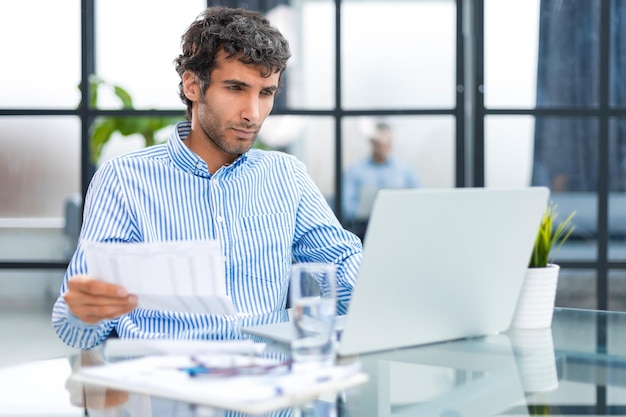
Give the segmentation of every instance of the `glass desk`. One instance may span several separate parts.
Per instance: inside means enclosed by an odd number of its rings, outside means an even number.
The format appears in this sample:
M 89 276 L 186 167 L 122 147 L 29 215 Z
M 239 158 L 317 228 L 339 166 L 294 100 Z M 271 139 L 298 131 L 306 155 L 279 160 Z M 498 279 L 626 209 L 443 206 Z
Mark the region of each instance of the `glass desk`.
M 370 380 L 364 384 L 332 395 L 324 395 L 317 401 L 290 409 L 278 411 L 263 415 L 308 416 L 434 416 L 455 417 L 462 416 L 595 415 L 626 415 L 626 313 L 606 312 L 556 308 L 551 330 L 511 330 L 503 334 L 363 355 L 358 358 Z M 77 415 L 104 416 L 214 416 L 243 415 L 178 401 L 63 382 L 67 403 L 76 407 Z M 72 365 L 91 360 L 94 352 L 86 351 L 75 357 L 62 358 L 69 378 Z M 59 393 L 62 387 L 50 387 Z

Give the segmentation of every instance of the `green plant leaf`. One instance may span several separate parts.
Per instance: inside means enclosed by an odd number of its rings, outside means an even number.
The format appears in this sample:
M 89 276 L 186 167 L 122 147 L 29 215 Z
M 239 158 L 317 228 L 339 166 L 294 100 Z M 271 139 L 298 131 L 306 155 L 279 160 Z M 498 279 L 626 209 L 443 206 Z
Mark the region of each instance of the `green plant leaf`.
M 132 98 L 128 92 L 123 88 L 117 85 L 113 85 L 114 92 L 117 97 L 119 98 L 122 103 L 122 107 L 125 109 L 132 109 L 133 107 L 133 103 Z
M 118 130 L 123 136 L 127 136 L 141 132 L 143 125 L 141 118 L 137 117 L 123 116 L 125 117 L 120 117 L 116 118 L 117 120 L 117 126 Z
M 552 262 L 558 250 L 571 235 L 574 229 L 572 222 L 575 212 L 572 212 L 564 221 L 557 224 L 556 221 L 558 214 L 556 211 L 556 204 L 550 202 L 545 210 L 539 228 L 529 263 L 529 268 L 545 267 Z
M 115 118 L 101 118 L 96 120 L 92 126 L 91 139 L 91 144 L 90 154 L 92 162 L 95 164 L 100 158 L 103 147 L 107 143 L 111 136 L 117 129 Z

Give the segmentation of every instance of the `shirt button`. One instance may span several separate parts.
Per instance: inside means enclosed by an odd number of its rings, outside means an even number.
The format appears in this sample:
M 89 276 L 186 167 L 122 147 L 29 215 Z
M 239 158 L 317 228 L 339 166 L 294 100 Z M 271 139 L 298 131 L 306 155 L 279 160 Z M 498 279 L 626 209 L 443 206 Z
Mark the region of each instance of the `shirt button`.
M 224 218 L 221 216 L 217 216 L 216 220 L 221 223 L 222 222 L 224 221 Z

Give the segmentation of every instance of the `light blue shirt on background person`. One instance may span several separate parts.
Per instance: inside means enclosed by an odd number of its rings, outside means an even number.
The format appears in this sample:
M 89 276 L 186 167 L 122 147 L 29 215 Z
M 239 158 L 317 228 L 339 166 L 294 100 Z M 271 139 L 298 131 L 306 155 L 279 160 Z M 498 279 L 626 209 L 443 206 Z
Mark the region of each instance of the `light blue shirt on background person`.
M 386 188 L 418 188 L 420 183 L 412 168 L 392 157 L 388 157 L 384 162 L 376 162 L 372 157 L 368 157 L 352 165 L 344 174 L 344 208 L 347 219 L 363 219 L 362 215 L 370 213 L 360 213 L 360 206 L 364 206 L 363 211 L 367 208 L 371 208 L 371 204 L 375 194 L 378 190 Z
M 325 262 L 337 264 L 337 298 L 344 306 L 348 303 L 356 280 L 362 254 L 362 245 L 357 237 L 343 228 L 309 175 L 304 164 L 291 155 L 279 152 L 251 149 L 233 162 L 210 174 L 206 163 L 183 143 L 192 128 L 189 122 L 181 122 L 176 127 L 167 143 L 146 148 L 108 161 L 96 173 L 90 185 L 85 201 L 83 226 L 76 251 L 69 264 L 59 296 L 53 308 L 52 323 L 62 341 L 73 347 L 90 348 L 100 344 L 114 328 L 121 338 L 172 337 L 176 338 L 215 337 L 233 321 L 234 317 L 163 311 L 155 311 L 138 308 L 116 319 L 101 321 L 95 324 L 85 323 L 73 315 L 63 298 L 70 277 L 89 273 L 81 243 L 87 240 L 109 242 L 150 242 L 183 240 L 216 239 L 220 242 L 225 259 L 226 290 L 238 312 L 249 314 L 263 314 L 284 309 L 291 262 Z M 197 330 L 207 329 L 206 334 Z

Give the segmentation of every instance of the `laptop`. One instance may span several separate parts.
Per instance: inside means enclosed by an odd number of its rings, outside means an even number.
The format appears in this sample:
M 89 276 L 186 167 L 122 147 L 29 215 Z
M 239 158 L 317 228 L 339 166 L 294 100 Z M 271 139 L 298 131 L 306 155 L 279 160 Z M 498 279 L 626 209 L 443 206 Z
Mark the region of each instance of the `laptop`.
M 378 192 L 380 188 L 367 187 L 363 187 L 360 191 L 356 214 L 355 218 L 360 220 L 370 218 L 372 209 Z
M 504 332 L 510 326 L 542 215 L 548 201 L 549 191 L 546 187 L 527 187 L 516 189 L 491 188 L 417 189 L 383 189 L 377 194 L 364 243 L 364 252 L 358 278 L 347 313 L 341 320 L 342 332 L 337 348 L 340 357 Z M 245 333 L 285 342 L 295 333 L 291 322 L 245 327 Z

